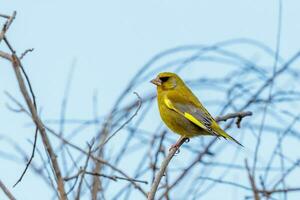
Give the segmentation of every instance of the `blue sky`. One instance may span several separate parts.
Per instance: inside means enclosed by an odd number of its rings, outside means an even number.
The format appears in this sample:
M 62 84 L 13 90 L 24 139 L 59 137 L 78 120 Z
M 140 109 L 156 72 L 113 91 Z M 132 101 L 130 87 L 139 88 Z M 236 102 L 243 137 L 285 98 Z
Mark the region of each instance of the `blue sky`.
M 41 116 L 50 119 L 58 119 L 60 111 L 60 107 L 68 73 L 72 65 L 76 66 L 71 89 L 67 115 L 85 119 L 92 116 L 92 95 L 97 90 L 99 97 L 99 113 L 107 113 L 114 101 L 137 70 L 157 52 L 179 45 L 190 44 L 212 44 L 219 41 L 236 38 L 249 38 L 261 41 L 275 49 L 278 12 L 278 1 L 264 0 L 229 0 L 225 1 L 213 0 L 207 1 L 201 0 L 173 1 L 163 0 L 141 1 L 140 0 L 118 1 L 82 1 L 60 0 L 44 1 L 33 0 L 21 1 L 14 0 L 8 1 L 0 0 L 0 13 L 9 14 L 16 10 L 17 17 L 7 35 L 19 54 L 30 47 L 36 49 L 24 58 L 24 64 L 32 82 L 37 98 L 38 105 L 42 108 Z M 0 134 L 9 136 L 21 145 L 30 149 L 27 140 L 32 138 L 32 127 L 25 126 L 31 121 L 25 115 L 13 113 L 7 109 L 6 104 L 10 100 L 4 95 L 4 91 L 8 91 L 16 97 L 20 97 L 13 71 L 7 62 L 0 60 L 0 117 L 5 123 L 1 125 Z M 300 39 L 299 12 L 300 2 L 291 0 L 285 0 L 283 6 L 282 35 L 280 53 L 285 57 L 289 57 L 299 49 Z M 28 173 L 22 184 L 12 190 L 21 199 L 38 199 L 49 191 L 42 188 L 36 190 L 30 186 L 42 183 L 32 173 Z M 14 184 L 24 166 L 5 160 L 1 160 L 0 177 L 9 187 Z M 206 68 L 204 73 L 222 74 L 222 68 L 217 72 L 213 69 Z M 141 92 L 154 92 L 153 86 L 149 84 Z M 0 142 L 1 147 L 14 151 L 9 145 Z M 256 58 L 260 56 L 254 54 L 249 57 Z M 2 43 L 0 49 L 5 50 Z

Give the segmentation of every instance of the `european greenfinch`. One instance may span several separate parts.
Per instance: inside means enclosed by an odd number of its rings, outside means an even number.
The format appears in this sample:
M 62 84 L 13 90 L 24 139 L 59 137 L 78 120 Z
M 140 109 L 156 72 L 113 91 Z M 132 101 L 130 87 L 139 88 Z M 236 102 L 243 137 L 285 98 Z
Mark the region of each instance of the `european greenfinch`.
M 157 94 L 158 106 L 161 118 L 170 129 L 174 132 L 180 135 L 185 138 L 189 138 L 197 136 L 206 135 L 210 135 L 218 137 L 222 137 L 233 141 L 242 146 L 238 141 L 229 135 L 221 128 L 210 114 L 201 103 L 198 99 L 186 85 L 180 77 L 174 73 L 164 72 L 160 74 L 154 79 L 150 81 L 157 86 Z M 173 147 L 178 147 L 178 142 Z

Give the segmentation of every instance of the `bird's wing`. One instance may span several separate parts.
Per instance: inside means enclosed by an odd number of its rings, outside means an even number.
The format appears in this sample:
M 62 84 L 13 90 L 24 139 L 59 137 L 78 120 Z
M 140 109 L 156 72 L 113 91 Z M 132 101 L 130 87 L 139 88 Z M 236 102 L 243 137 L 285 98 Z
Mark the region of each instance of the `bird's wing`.
M 217 123 L 209 113 L 199 101 L 190 101 L 187 97 L 178 95 L 166 95 L 164 101 L 164 102 L 168 108 L 173 110 L 180 114 L 194 124 L 198 126 L 206 131 L 212 135 L 214 135 L 218 137 L 222 137 L 226 139 L 229 139 L 233 141 L 242 146 L 238 141 L 229 135 L 223 130 L 220 127 Z
M 194 103 L 183 97 L 168 95 L 166 95 L 165 99 L 164 97 L 164 102 L 166 106 L 170 109 L 175 111 L 180 114 L 194 124 L 214 135 L 215 135 L 211 129 L 211 127 L 213 120 L 211 116 L 205 112 L 206 110 L 203 111 L 197 107 Z

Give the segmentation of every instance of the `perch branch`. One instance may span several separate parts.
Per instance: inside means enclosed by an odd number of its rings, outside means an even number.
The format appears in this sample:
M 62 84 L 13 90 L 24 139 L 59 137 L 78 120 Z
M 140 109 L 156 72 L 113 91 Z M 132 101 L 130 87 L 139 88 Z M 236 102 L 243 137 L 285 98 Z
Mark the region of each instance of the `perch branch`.
M 180 137 L 177 143 L 179 144 L 178 147 L 178 148 L 172 148 L 169 152 L 168 154 L 163 161 L 159 170 L 151 187 L 151 189 L 149 193 L 148 194 L 148 200 L 153 200 L 155 196 L 157 189 L 162 178 L 168 165 L 178 149 L 183 144 L 186 140 L 186 138 L 182 137 Z M 218 122 L 223 121 L 234 118 L 240 118 L 239 123 L 241 122 L 242 118 L 246 117 L 247 116 L 251 116 L 252 114 L 252 112 L 238 112 L 236 113 L 231 113 L 220 117 L 216 117 L 216 121 Z

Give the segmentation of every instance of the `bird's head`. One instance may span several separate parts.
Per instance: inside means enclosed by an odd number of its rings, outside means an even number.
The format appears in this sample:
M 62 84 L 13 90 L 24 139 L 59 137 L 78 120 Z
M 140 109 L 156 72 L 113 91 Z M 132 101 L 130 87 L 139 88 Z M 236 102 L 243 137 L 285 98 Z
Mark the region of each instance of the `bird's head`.
M 167 90 L 175 89 L 178 86 L 182 85 L 183 81 L 181 80 L 179 76 L 174 73 L 168 72 L 165 72 L 158 74 L 156 78 L 152 80 L 151 79 L 151 83 L 155 84 L 156 85 L 158 89 Z

